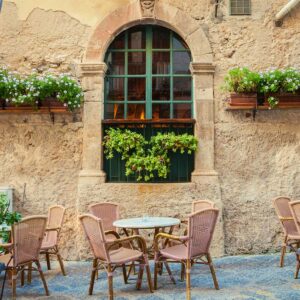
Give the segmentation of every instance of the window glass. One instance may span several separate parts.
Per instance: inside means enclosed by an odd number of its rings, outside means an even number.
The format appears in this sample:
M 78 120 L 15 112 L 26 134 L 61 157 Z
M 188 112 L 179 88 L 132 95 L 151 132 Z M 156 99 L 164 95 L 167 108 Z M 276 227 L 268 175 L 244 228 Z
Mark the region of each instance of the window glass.
M 135 28 L 137 29 L 133 29 L 129 30 L 128 37 L 128 48 L 131 49 L 145 49 L 146 42 L 145 31 L 143 28 Z
M 152 81 L 152 96 L 153 100 L 170 100 L 170 78 L 168 77 L 154 77 Z
M 153 52 L 152 63 L 152 73 L 155 74 L 168 74 L 170 70 L 170 52 Z
M 110 52 L 107 57 L 107 63 L 108 69 L 107 74 L 110 75 L 123 75 L 125 72 L 125 53 L 123 52 Z
M 159 27 L 155 28 L 154 26 L 153 33 L 153 40 L 152 47 L 155 49 L 169 49 L 170 47 L 170 31 L 166 29 Z
M 105 108 L 105 118 L 108 119 L 120 119 L 124 118 L 124 105 L 122 104 L 107 104 Z
M 107 83 L 107 88 L 108 92 L 107 97 L 108 100 L 121 101 L 125 100 L 124 99 L 124 78 L 108 78 Z
M 136 100 L 145 100 L 146 96 L 146 79 L 144 78 L 128 78 L 128 99 L 129 101 Z
M 145 74 L 146 72 L 146 53 L 144 52 L 129 52 L 128 55 L 128 73 L 129 75 L 140 74 Z
M 174 118 L 182 119 L 186 119 L 191 118 L 191 104 L 174 104 Z
M 189 70 L 191 59 L 191 57 L 189 52 L 174 52 L 173 55 L 173 73 L 176 74 L 189 74 L 190 72 L 190 68 Z
M 156 120 L 157 119 L 169 119 L 170 117 L 170 105 L 166 104 L 154 104 L 152 110 L 152 118 Z
M 191 77 L 176 77 L 174 78 L 173 91 L 173 96 L 174 100 L 191 100 Z

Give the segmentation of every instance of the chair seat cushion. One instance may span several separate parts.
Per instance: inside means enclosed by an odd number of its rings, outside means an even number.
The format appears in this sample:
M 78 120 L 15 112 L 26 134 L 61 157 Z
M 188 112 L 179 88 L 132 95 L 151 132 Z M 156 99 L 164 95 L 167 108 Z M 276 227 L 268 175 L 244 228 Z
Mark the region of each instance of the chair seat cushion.
M 115 264 L 123 264 L 129 262 L 134 261 L 142 257 L 143 253 L 137 250 L 120 247 L 119 249 L 110 251 L 109 253 L 111 262 Z
M 165 257 L 168 258 L 176 260 L 180 260 L 187 259 L 188 257 L 188 249 L 185 245 L 181 244 L 179 245 L 172 246 L 164 249 L 162 249 L 160 250 L 160 254 Z

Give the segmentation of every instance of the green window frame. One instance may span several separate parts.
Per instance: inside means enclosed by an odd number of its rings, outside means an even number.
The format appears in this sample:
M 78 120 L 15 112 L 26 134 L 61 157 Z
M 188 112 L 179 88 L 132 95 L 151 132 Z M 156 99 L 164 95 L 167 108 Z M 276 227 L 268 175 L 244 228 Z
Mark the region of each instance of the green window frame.
M 185 72 L 178 72 L 176 62 L 181 58 L 185 58 L 185 67 L 189 58 L 188 65 L 192 61 L 191 52 L 184 42 L 177 34 L 170 30 L 159 26 L 151 25 L 143 25 L 134 27 L 123 32 L 117 38 L 123 47 L 113 47 L 117 44 L 113 42 L 107 51 L 105 61 L 108 66 L 108 71 L 105 77 L 104 110 L 104 119 L 193 119 L 193 82 L 189 67 L 185 68 Z M 159 54 L 164 55 L 164 52 L 169 61 L 168 71 L 154 73 L 153 66 L 153 62 L 155 54 Z M 142 74 L 130 74 L 130 57 L 134 55 L 145 59 L 145 72 Z M 145 81 L 145 95 L 138 100 L 130 98 L 130 82 L 134 82 L 134 80 L 142 82 Z M 165 33 L 168 32 L 169 44 L 169 48 L 153 48 L 154 39 L 153 34 L 162 29 Z M 140 48 L 132 48 L 130 44 L 130 33 L 135 30 L 143 30 L 144 34 L 144 46 Z M 166 82 L 167 90 L 163 91 L 166 99 L 154 99 L 153 90 L 160 82 L 162 86 Z M 123 66 L 116 71 L 114 71 L 110 63 L 111 57 L 119 55 L 124 61 Z M 128 111 L 133 107 L 139 107 L 142 113 L 139 116 L 136 112 L 135 117 Z M 114 86 L 118 86 L 120 96 L 111 96 L 110 92 L 114 90 Z M 160 110 L 163 106 L 167 112 L 163 117 L 157 117 L 155 114 L 158 108 L 158 116 L 162 112 Z M 189 87 L 182 92 L 180 86 L 184 85 Z M 177 92 L 183 94 L 178 97 Z M 169 97 L 166 96 L 169 92 Z

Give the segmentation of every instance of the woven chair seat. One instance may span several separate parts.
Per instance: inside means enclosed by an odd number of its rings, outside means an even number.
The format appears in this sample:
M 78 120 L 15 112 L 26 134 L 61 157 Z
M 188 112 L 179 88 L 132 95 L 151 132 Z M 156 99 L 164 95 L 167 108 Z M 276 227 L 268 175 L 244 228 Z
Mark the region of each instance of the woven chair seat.
M 162 249 L 160 250 L 160 254 L 167 258 L 178 260 L 188 259 L 188 249 L 185 245 L 181 244 L 179 245 L 172 246 L 164 249 Z
M 41 249 L 41 251 L 50 249 L 56 246 L 56 242 L 52 240 L 49 240 L 43 239 Z
M 292 232 L 288 234 L 288 239 L 291 240 L 300 240 L 300 234 L 297 232 Z
M 5 266 L 6 267 L 8 263 L 9 261 L 9 263 L 8 267 L 12 267 L 13 265 L 13 258 L 12 260 L 11 258 L 11 254 L 7 254 L 5 255 L 1 255 L 0 258 L 0 263 L 4 264 Z M 9 260 L 11 259 L 11 261 Z
M 123 264 L 129 262 L 134 261 L 140 258 L 143 254 L 143 253 L 137 250 L 121 247 L 122 248 L 116 249 L 118 250 L 113 250 L 109 252 L 111 263 L 116 264 Z

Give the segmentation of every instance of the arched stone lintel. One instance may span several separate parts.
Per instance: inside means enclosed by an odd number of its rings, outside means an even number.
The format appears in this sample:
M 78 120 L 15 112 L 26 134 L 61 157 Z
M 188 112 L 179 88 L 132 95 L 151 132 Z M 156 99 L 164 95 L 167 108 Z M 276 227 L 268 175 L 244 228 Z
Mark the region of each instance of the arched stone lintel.
M 178 33 L 187 43 L 192 53 L 193 61 L 203 63 L 212 63 L 212 52 L 209 41 L 199 23 L 185 12 L 173 6 L 164 3 L 158 2 L 156 3 L 153 18 L 143 18 L 140 7 L 140 1 L 135 1 L 127 5 L 119 8 L 119 9 L 107 16 L 97 24 L 90 38 L 84 59 L 85 62 L 103 62 L 105 54 L 108 47 L 113 40 L 120 32 L 137 24 L 157 24 L 168 28 Z

